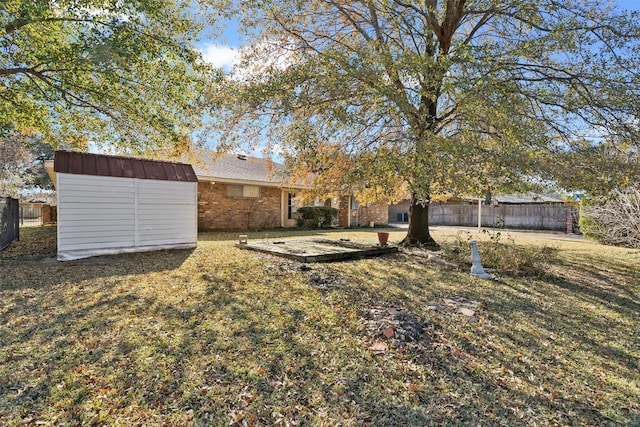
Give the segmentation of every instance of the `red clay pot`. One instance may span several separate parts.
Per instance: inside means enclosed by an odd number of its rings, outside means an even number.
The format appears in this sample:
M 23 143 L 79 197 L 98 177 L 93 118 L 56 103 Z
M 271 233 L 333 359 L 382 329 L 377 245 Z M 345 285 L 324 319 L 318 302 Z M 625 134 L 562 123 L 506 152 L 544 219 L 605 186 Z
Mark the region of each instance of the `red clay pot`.
M 387 232 L 379 232 L 377 233 L 380 246 L 386 246 L 389 237 L 389 233 Z

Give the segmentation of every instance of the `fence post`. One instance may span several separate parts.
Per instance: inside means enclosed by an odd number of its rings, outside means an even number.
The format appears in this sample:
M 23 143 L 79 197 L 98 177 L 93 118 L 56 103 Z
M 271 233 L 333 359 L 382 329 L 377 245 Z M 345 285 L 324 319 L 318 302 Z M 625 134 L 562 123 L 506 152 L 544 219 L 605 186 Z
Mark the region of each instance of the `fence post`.
M 20 239 L 20 234 L 19 219 L 18 221 L 19 215 L 19 200 L 17 199 L 13 199 L 14 208 L 13 215 L 15 219 L 14 221 L 15 231 L 15 240 L 19 241 Z

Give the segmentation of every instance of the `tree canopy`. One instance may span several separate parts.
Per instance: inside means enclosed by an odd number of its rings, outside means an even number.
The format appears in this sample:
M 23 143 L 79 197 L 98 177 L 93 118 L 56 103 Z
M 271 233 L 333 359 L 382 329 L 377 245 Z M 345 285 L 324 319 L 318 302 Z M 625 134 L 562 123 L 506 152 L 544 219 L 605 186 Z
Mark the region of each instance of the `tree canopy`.
M 236 73 L 230 76 L 214 103 L 227 127 L 225 145 L 251 140 L 281 147 L 289 164 L 300 172 L 315 171 L 318 183 L 347 184 L 380 189 L 377 195 L 397 194 L 398 184 L 406 186 L 413 200 L 408 242 L 428 243 L 428 202 L 431 194 L 442 192 L 474 193 L 520 189 L 527 185 L 556 182 L 566 187 L 614 186 L 629 173 L 638 172 L 638 164 L 626 160 L 638 154 L 638 115 L 640 99 L 639 50 L 640 26 L 637 14 L 616 10 L 612 4 L 597 0 L 363 0 L 359 1 L 313 0 L 294 2 L 281 0 L 233 1 L 235 13 L 252 40 Z M 597 178 L 614 167 L 622 171 L 603 183 Z M 604 147 L 621 155 L 594 157 Z M 582 172 L 572 175 L 573 166 Z
M 204 63 L 193 47 L 193 42 L 203 27 L 203 19 L 196 16 L 198 2 L 175 0 L 156 1 L 152 0 L 6 0 L 0 8 L 0 136 L 37 132 L 49 143 L 84 149 L 89 142 L 114 144 L 125 150 L 133 152 L 184 144 L 202 116 L 204 91 L 217 77 L 217 71 Z
M 42 143 L 42 137 L 35 135 L 16 135 L 16 136 L 0 138 L 0 196 L 7 196 L 19 198 L 23 190 L 27 189 L 44 191 L 52 189 L 53 185 L 43 165 L 43 160 L 53 158 L 52 146 Z

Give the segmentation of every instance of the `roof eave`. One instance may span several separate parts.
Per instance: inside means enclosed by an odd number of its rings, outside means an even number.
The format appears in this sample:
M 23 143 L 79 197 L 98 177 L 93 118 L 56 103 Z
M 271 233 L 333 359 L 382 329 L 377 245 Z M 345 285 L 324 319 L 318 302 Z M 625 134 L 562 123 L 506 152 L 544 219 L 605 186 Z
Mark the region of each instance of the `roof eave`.
M 45 169 L 51 180 L 53 184 L 54 188 L 58 187 L 57 186 L 57 182 L 56 175 L 57 175 L 54 169 L 54 160 L 45 160 L 44 163 Z
M 245 185 L 254 185 L 268 187 L 273 187 L 285 189 L 292 189 L 299 190 L 310 189 L 311 187 L 300 185 L 284 185 L 280 182 L 267 181 L 249 180 L 243 179 L 223 178 L 212 176 L 197 175 L 198 181 L 218 183 L 232 184 Z

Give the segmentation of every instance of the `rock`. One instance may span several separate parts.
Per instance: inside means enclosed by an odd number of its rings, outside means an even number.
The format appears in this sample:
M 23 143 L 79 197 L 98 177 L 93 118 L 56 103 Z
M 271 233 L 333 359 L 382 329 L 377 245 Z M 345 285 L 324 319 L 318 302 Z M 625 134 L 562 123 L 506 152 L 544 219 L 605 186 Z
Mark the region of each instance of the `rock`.
M 473 317 L 475 315 L 475 311 L 467 308 L 461 307 L 459 308 L 458 308 L 457 312 L 469 317 Z
M 476 317 L 475 316 L 471 316 L 469 319 L 470 322 L 473 323 L 477 323 L 478 321 Z
M 300 271 L 311 271 L 312 269 L 312 267 L 307 264 L 302 264 L 299 268 Z
M 459 297 L 461 298 L 451 299 L 444 299 L 444 303 L 451 306 L 462 306 L 472 308 L 476 308 L 480 305 L 477 301 L 473 301 L 463 297 Z
M 427 306 L 427 310 L 439 310 L 443 308 L 441 305 L 437 304 L 432 304 Z

